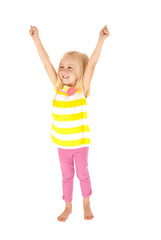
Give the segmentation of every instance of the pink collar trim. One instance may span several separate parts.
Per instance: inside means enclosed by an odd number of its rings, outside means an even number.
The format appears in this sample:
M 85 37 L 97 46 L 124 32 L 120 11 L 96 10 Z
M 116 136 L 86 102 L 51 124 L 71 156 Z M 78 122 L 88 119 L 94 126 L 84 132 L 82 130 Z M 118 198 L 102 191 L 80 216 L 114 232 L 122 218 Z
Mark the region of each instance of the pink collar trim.
M 69 96 L 74 95 L 78 89 L 75 87 L 68 87 L 70 88 L 66 91 L 60 90 L 60 89 L 57 85 L 57 90 L 58 88 L 59 92 L 67 93 L 68 95 Z

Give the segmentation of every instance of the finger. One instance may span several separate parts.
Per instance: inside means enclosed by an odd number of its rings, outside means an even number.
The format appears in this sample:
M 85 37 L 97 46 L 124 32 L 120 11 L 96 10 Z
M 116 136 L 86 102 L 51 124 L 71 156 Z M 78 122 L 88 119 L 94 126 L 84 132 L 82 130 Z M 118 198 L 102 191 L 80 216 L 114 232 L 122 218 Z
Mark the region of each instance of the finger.
M 105 34 L 105 32 L 107 29 L 107 25 L 105 25 L 101 30 L 102 33 Z
M 101 30 L 102 32 L 105 28 L 105 25 Z
M 104 29 L 104 34 L 108 34 L 109 32 L 107 28 Z

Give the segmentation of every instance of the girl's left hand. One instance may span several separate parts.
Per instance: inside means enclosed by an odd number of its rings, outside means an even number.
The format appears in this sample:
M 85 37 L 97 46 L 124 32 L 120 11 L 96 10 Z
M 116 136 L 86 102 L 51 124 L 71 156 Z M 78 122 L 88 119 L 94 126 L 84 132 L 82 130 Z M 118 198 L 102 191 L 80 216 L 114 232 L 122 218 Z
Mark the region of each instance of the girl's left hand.
M 107 27 L 107 25 L 105 25 L 101 30 L 99 36 L 99 37 L 104 40 L 111 35 L 110 34 L 110 33 Z

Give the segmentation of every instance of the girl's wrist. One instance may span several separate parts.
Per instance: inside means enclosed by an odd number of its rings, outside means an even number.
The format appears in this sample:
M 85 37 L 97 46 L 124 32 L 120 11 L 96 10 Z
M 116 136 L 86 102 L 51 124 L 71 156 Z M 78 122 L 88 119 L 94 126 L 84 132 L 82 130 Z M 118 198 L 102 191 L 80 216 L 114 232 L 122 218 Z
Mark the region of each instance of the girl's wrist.
M 105 38 L 104 37 L 99 35 L 98 42 L 103 43 L 104 43 Z
M 33 37 L 34 42 L 36 42 L 40 40 L 39 36 L 37 35 L 34 39 Z
M 97 44 L 102 45 L 103 45 L 105 39 L 100 36 L 99 35 L 98 42 Z

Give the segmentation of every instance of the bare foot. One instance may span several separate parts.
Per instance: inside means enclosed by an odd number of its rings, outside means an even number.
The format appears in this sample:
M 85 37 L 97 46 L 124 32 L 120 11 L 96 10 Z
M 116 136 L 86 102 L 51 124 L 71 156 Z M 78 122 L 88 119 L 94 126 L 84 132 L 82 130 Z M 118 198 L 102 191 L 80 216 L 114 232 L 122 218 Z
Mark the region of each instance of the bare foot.
M 84 198 L 83 200 L 84 214 L 84 219 L 86 220 L 90 220 L 94 218 L 94 217 L 91 210 L 90 205 L 89 198 Z
M 58 221 L 65 222 L 70 214 L 72 213 L 72 207 L 71 203 L 66 203 L 66 206 L 64 211 L 58 218 L 57 217 Z

